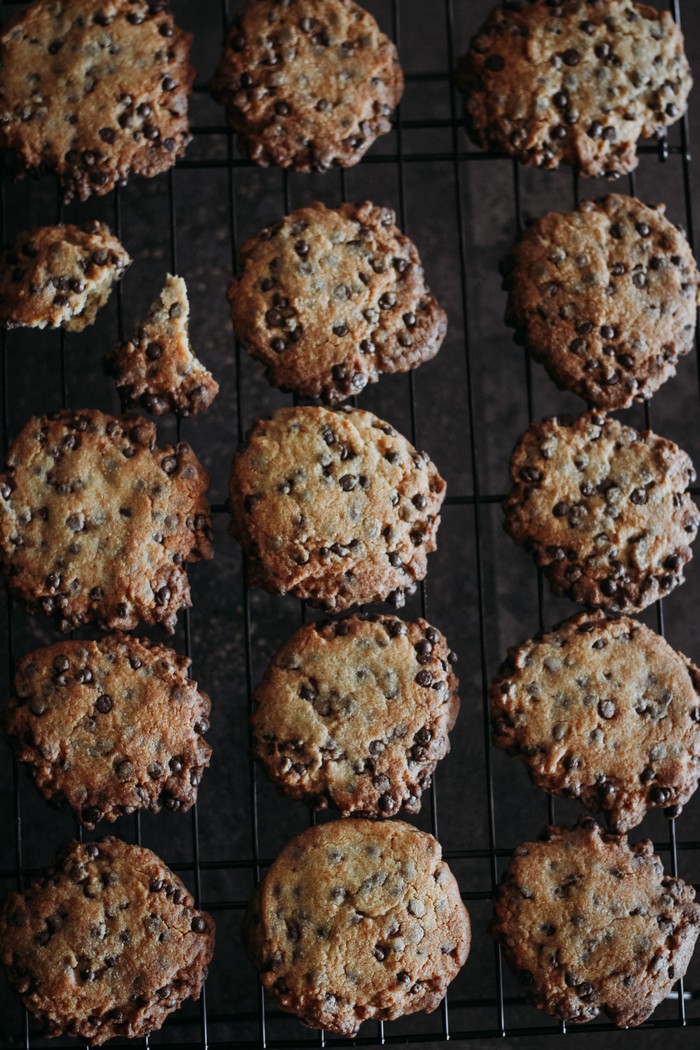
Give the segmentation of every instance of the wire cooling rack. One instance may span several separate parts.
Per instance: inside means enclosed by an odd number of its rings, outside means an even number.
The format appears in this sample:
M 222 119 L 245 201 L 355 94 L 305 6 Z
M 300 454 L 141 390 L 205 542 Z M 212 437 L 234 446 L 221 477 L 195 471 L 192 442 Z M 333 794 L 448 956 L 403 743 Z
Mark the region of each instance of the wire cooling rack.
M 492 0 L 366 0 L 366 5 L 398 44 L 407 74 L 407 90 L 390 135 L 376 144 L 357 168 L 316 177 L 260 170 L 241 157 L 206 89 L 231 13 L 227 0 L 174 0 L 177 22 L 194 30 L 199 75 L 192 103 L 193 144 L 173 171 L 155 180 L 137 180 L 106 198 L 63 207 L 52 179 L 17 184 L 5 158 L 0 189 L 3 241 L 36 224 L 99 218 L 110 223 L 135 259 L 134 267 L 92 329 L 82 335 L 12 332 L 1 336 L 3 450 L 29 415 L 66 405 L 117 410 L 115 393 L 96 365 L 101 351 L 117 342 L 157 292 L 166 267 L 185 276 L 191 289 L 193 341 L 222 383 L 222 393 L 204 420 L 159 423 L 160 441 L 187 438 L 210 469 L 217 536 L 215 562 L 192 568 L 193 608 L 182 616 L 172 645 L 193 658 L 193 673 L 213 697 L 213 764 L 202 783 L 199 805 L 188 815 L 135 816 L 98 830 L 152 847 L 178 872 L 218 923 L 218 944 L 205 992 L 139 1045 L 166 1047 L 236 1046 L 243 1048 L 348 1046 L 348 1041 L 308 1031 L 267 1003 L 238 941 L 238 927 L 252 888 L 283 844 L 312 819 L 300 804 L 279 799 L 246 757 L 248 698 L 270 655 L 308 613 L 297 602 L 248 591 L 241 554 L 226 536 L 226 476 L 231 454 L 252 420 L 285 400 L 266 386 L 259 369 L 233 342 L 223 293 L 244 237 L 303 202 L 369 198 L 396 208 L 399 223 L 418 243 L 434 290 L 448 308 L 451 332 L 437 360 L 412 375 L 386 378 L 358 402 L 395 424 L 430 453 L 449 480 L 438 553 L 430 558 L 428 578 L 403 615 L 424 615 L 442 628 L 459 654 L 463 702 L 450 756 L 442 763 L 416 823 L 439 837 L 471 913 L 474 938 L 471 958 L 435 1014 L 364 1025 L 354 1045 L 437 1044 L 495 1037 L 560 1035 L 568 1028 L 528 1006 L 487 933 L 491 894 L 514 847 L 556 818 L 570 822 L 580 813 L 574 803 L 554 802 L 529 785 L 522 769 L 490 749 L 486 686 L 508 646 L 576 611 L 547 594 L 530 561 L 503 536 L 500 521 L 509 450 L 530 419 L 581 406 L 558 391 L 513 345 L 503 325 L 496 262 L 530 216 L 607 190 L 570 174 L 525 171 L 505 156 L 475 149 L 464 136 L 461 103 L 450 74 Z M 0 892 L 25 885 L 73 835 L 81 835 L 66 813 L 49 810 L 5 753 L 0 761 Z M 613 189 L 668 201 L 670 214 L 693 234 L 693 189 L 687 117 L 660 143 L 643 145 L 639 172 Z M 697 361 L 687 361 L 652 403 L 626 414 L 630 421 L 674 437 L 700 460 Z M 668 870 L 697 885 L 700 880 L 700 814 L 697 797 L 677 823 L 653 813 L 634 837 L 652 836 Z M 700 1026 L 700 968 L 697 962 L 650 1021 L 629 1036 L 638 1050 L 648 1045 L 645 1031 Z M 698 588 L 691 570 L 688 584 L 644 617 L 697 661 L 700 655 L 692 633 Z M 50 626 L 28 617 L 8 599 L 0 614 L 4 643 L 1 684 L 7 692 L 16 655 L 57 638 Z M 75 1040 L 47 1041 L 3 987 L 0 993 L 0 1047 L 83 1046 Z M 670 0 L 671 14 L 696 19 L 689 28 L 700 34 L 695 5 Z M 567 1030 L 578 1033 L 610 1032 L 613 1026 L 602 1022 Z M 21 5 L 0 2 L 3 19 Z M 665 1041 L 676 1046 L 681 1033 L 669 1031 Z

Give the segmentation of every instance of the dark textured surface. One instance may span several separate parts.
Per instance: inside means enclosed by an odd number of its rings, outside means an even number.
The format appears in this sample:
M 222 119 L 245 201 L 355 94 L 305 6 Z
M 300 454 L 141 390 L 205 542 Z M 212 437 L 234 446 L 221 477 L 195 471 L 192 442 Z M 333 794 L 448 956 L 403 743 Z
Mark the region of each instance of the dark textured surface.
M 191 341 L 222 386 L 220 395 L 206 415 L 183 423 L 182 433 L 212 472 L 212 501 L 221 504 L 226 496 L 229 464 L 240 434 L 261 413 L 292 400 L 268 387 L 260 364 L 243 355 L 237 363 L 225 292 L 232 272 L 231 205 L 235 210 L 236 245 L 290 209 L 317 198 L 333 206 L 344 196 L 391 206 L 422 255 L 428 282 L 449 313 L 449 333 L 440 354 L 413 376 L 386 376 L 357 403 L 391 422 L 430 454 L 448 483 L 448 500 L 467 496 L 472 502 L 447 503 L 426 579 L 423 610 L 420 593 L 403 611 L 407 620 L 425 612 L 459 654 L 462 706 L 448 755 L 414 824 L 437 833 L 472 914 L 473 954 L 448 994 L 450 1032 L 495 1032 L 499 1026 L 496 955 L 486 930 L 491 886 L 488 762 L 493 767 L 495 843 L 499 878 L 511 848 L 538 832 L 551 816 L 546 796 L 529 784 L 524 768 L 485 746 L 483 688 L 510 646 L 576 611 L 572 603 L 544 594 L 540 608 L 537 575 L 529 558 L 504 535 L 498 498 L 506 492 L 509 451 L 530 420 L 558 411 L 579 411 L 579 399 L 558 392 L 540 367 L 528 364 L 502 320 L 505 303 L 496 264 L 516 235 L 519 198 L 522 218 L 575 204 L 572 173 L 519 170 L 516 195 L 512 160 L 465 159 L 455 171 L 453 146 L 469 158 L 478 154 L 459 127 L 453 129 L 446 11 L 454 6 L 455 52 L 461 54 L 492 0 L 366 0 L 383 29 L 395 37 L 394 13 L 399 14 L 399 50 L 409 79 L 401 111 L 402 131 L 380 139 L 360 165 L 344 174 L 292 175 L 242 165 L 227 171 L 228 143 L 222 112 L 200 91 L 191 104 L 194 128 L 220 129 L 195 136 L 186 158 L 170 176 L 133 181 L 118 194 L 65 208 L 65 221 L 121 218 L 122 241 L 136 261 L 95 325 L 80 334 L 13 332 L 6 337 L 7 437 L 16 434 L 29 415 L 67 405 L 116 411 L 119 403 L 112 384 L 101 372 L 100 359 L 137 320 L 161 288 L 168 268 L 186 278 L 191 301 Z M 217 514 L 214 561 L 191 567 L 193 674 L 212 698 L 212 766 L 203 779 L 197 817 L 168 813 L 110 824 L 109 831 L 153 849 L 174 868 L 219 922 L 218 945 L 206 989 L 210 1044 L 260 1044 L 258 981 L 241 948 L 237 929 L 254 882 L 251 773 L 246 759 L 248 686 L 241 551 L 227 533 L 227 515 Z M 76 830 L 67 812 L 50 810 L 21 774 L 19 808 L 15 809 L 10 751 L 0 765 L 0 892 L 16 885 L 16 816 L 22 816 L 22 863 L 26 872 L 46 864 Z M 653 430 L 680 443 L 700 465 L 700 414 L 697 358 L 691 354 L 652 402 L 649 415 Z M 251 594 L 251 682 L 258 681 L 269 658 L 301 621 L 301 604 L 258 592 Z M 655 153 L 644 153 L 635 180 L 614 183 L 615 190 L 666 202 L 671 220 L 686 223 L 683 157 L 674 153 L 663 166 Z M 257 772 L 259 857 L 268 862 L 310 819 L 303 805 L 286 800 Z M 193 58 L 203 85 L 218 61 L 224 23 L 220 0 L 183 0 L 173 5 L 179 22 L 195 32 Z M 23 228 L 58 220 L 57 184 L 49 178 L 6 188 L 4 241 Z M 700 661 L 695 612 L 700 593 L 700 564 L 689 566 L 686 584 L 663 603 L 664 624 L 670 643 Z M 521 1050 L 561 1046 L 560 1026 L 522 1001 L 515 979 L 504 973 L 506 1030 L 547 1028 L 555 1037 L 532 1036 L 512 1041 Z M 697 1046 L 697 1029 L 598 1033 L 596 1023 L 587 1030 L 595 1048 L 633 1045 L 635 1049 Z M 444 1014 L 440 1012 L 385 1025 L 386 1038 L 418 1036 L 434 1046 L 444 1037 Z M 203 1044 L 200 1008 L 191 1004 L 150 1042 Z M 57 637 L 49 624 L 15 609 L 13 642 L 16 655 Z M 319 1037 L 268 1009 L 266 1038 L 284 1047 L 319 1044 Z M 0 1047 L 24 1047 L 23 1020 L 4 985 L 0 983 Z M 669 823 L 656 812 L 635 831 L 633 840 L 650 835 L 670 869 Z M 683 0 L 690 64 L 700 70 L 700 4 Z M 696 795 L 677 823 L 678 843 L 700 841 L 700 798 Z M 700 881 L 700 850 L 678 850 L 679 875 L 697 886 Z M 678 1017 L 677 1001 L 661 1004 L 652 1021 L 672 1024 Z M 691 140 L 700 141 L 698 88 L 691 96 Z M 582 197 L 607 193 L 608 183 L 580 181 Z M 578 805 L 556 801 L 556 820 L 574 820 Z M 700 957 L 696 955 L 685 986 L 700 991 Z M 466 286 L 461 273 L 458 192 L 465 240 Z M 167 417 L 158 423 L 161 444 L 174 437 L 174 423 Z M 620 414 L 638 427 L 646 425 L 643 407 Z M 700 1021 L 700 997 L 686 1001 L 687 1017 Z M 187 641 L 182 619 L 172 645 L 184 652 Z M 11 654 L 5 646 L 1 668 L 6 691 Z M 361 1038 L 379 1040 L 377 1024 L 361 1029 Z M 192 865 L 202 861 L 201 886 L 197 886 Z M 0 603 L 0 630 L 7 623 L 7 604 Z M 47 1046 L 30 1026 L 32 1047 Z M 656 607 L 643 619 L 658 628 Z M 197 160 L 220 164 L 214 168 L 190 167 Z M 406 157 L 402 169 L 395 162 L 400 144 Z M 472 499 L 477 491 L 482 500 L 477 518 Z M 195 818 L 199 823 L 199 853 L 194 842 Z M 468 348 L 472 395 L 466 384 Z M 478 470 L 473 476 L 471 436 Z M 669 142 L 681 142 L 676 126 Z

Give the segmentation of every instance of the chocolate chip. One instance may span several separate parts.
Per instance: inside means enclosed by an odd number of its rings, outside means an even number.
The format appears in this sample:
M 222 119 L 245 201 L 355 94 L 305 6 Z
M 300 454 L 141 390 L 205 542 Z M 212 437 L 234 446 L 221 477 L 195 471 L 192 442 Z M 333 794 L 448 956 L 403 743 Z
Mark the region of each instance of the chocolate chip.
M 107 694 L 103 694 L 97 698 L 96 705 L 95 705 L 98 712 L 105 714 L 109 713 L 113 707 L 113 699 Z
M 192 919 L 191 926 L 192 931 L 196 933 L 202 933 L 206 932 L 207 928 L 207 924 L 205 919 L 199 916 L 197 916 Z
M 641 488 L 635 488 L 630 495 L 630 501 L 636 505 L 643 505 L 647 503 L 648 499 L 648 494 L 646 490 Z
M 564 63 L 568 66 L 573 67 L 578 65 L 581 59 L 580 53 L 574 49 L 567 49 L 562 56 Z
M 553 507 L 553 515 L 556 517 L 564 517 L 568 515 L 570 509 L 568 504 L 564 501 L 560 501 Z
M 415 677 L 415 682 L 419 685 L 426 688 L 431 686 L 433 681 L 433 677 L 430 671 L 424 668 L 417 673 Z
M 650 236 L 651 230 L 648 224 L 644 222 L 640 222 L 636 224 L 636 229 L 639 235 L 644 238 Z
M 505 66 L 505 61 L 502 55 L 496 54 L 490 54 L 487 58 L 484 64 L 487 69 L 492 72 L 499 72 L 503 70 Z
M 344 491 L 352 491 L 355 487 L 357 482 L 357 478 L 352 475 L 345 475 L 340 478 L 339 483 L 341 487 Z

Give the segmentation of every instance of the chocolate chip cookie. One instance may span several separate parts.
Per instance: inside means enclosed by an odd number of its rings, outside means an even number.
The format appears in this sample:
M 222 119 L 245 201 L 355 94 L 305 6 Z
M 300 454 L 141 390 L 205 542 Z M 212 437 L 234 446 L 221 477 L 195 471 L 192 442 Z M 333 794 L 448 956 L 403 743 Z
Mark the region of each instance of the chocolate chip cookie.
M 244 920 L 244 938 L 263 985 L 281 1008 L 297 1015 L 305 1025 L 353 1037 L 364 1020 L 391 1020 L 410 1013 L 436 1010 L 449 985 L 467 959 L 470 945 L 470 923 L 455 878 L 441 858 L 441 847 L 433 837 L 399 821 L 376 822 L 358 819 L 328 822 L 309 829 L 286 845 L 257 889 Z
M 434 550 L 446 485 L 426 453 L 418 451 L 395 429 L 369 412 L 347 408 L 335 412 L 318 406 L 279 408 L 269 418 L 257 420 L 233 460 L 230 483 L 231 531 L 248 553 L 251 584 L 282 594 L 289 592 L 327 610 L 343 611 L 352 605 L 386 600 L 400 607 L 427 571 L 427 554 Z
M 170 411 L 187 417 L 208 408 L 218 392 L 219 386 L 201 362 L 193 355 L 189 339 L 189 318 L 190 310 L 185 281 L 179 277 L 168 274 L 165 285 L 158 299 L 151 304 L 147 320 L 135 330 L 133 337 L 103 359 L 105 370 L 115 378 L 124 409 L 141 406 L 156 416 Z
M 436 355 L 446 334 L 446 315 L 426 286 L 420 258 L 414 244 L 396 228 L 393 211 L 366 202 L 330 209 L 318 202 L 299 209 L 243 245 L 240 277 L 232 281 L 228 294 L 235 333 L 249 352 L 264 363 L 271 383 L 305 397 L 320 397 L 332 404 L 360 392 L 367 384 L 376 382 L 382 372 L 403 372 L 414 368 Z
M 157 449 L 155 425 L 137 417 L 118 419 L 95 410 L 66 410 L 30 419 L 10 447 L 4 472 L 0 474 L 0 565 L 12 593 L 31 611 L 53 615 L 62 631 L 91 621 L 104 629 L 131 629 L 140 622 L 161 625 L 172 634 L 178 610 L 192 604 L 184 564 L 211 557 L 211 524 L 206 495 L 209 477 L 186 442 Z
M 514 647 L 491 686 L 491 721 L 495 746 L 523 759 L 533 782 L 552 794 L 578 798 L 591 812 L 603 811 L 614 831 L 626 832 L 641 822 L 650 807 L 664 807 L 669 815 L 676 816 L 695 790 L 700 776 L 700 671 L 686 658 L 673 650 L 663 638 L 635 620 L 583 613 L 537 638 Z
M 23 892 L 10 892 L 0 913 L 0 956 L 9 981 L 28 1011 L 43 1024 L 48 1036 L 73 1036 L 99 1046 L 113 1037 L 140 1038 L 161 1027 L 166 1018 L 187 999 L 198 999 L 214 949 L 215 923 L 208 914 L 195 908 L 193 899 L 180 879 L 150 850 L 109 837 L 97 843 L 73 843 L 57 857 L 53 868 Z
M 600 201 L 584 201 L 575 212 L 551 213 L 535 221 L 501 264 L 508 296 L 506 319 L 535 360 L 541 361 L 559 387 L 570 390 L 600 409 L 614 410 L 648 398 L 674 373 L 679 358 L 693 350 L 699 294 L 700 276 L 685 234 L 664 217 L 665 205 L 650 207 L 631 197 L 609 195 Z
M 589 1022 L 602 1011 L 619 1027 L 636 1026 L 646 1020 L 668 993 L 674 982 L 685 975 L 700 928 L 700 911 L 693 888 L 680 879 L 666 876 L 650 839 L 631 846 L 624 835 L 606 834 L 592 818 L 584 818 L 575 828 L 547 827 L 538 840 L 517 847 L 495 898 L 492 931 L 528 995 L 537 1007 L 560 1019 L 573 1022 Z
M 48 327 L 77 332 L 94 323 L 98 311 L 108 300 L 116 282 L 120 281 L 131 263 L 130 256 L 105 224 L 94 221 L 81 226 L 62 224 L 19 233 L 13 246 L 0 254 L 0 325 L 6 328 L 27 327 L 42 329 Z
M 0 36 L 0 145 L 16 150 L 22 170 L 30 174 L 56 172 L 67 202 L 77 195 L 84 201 L 92 194 L 104 195 L 133 173 L 152 177 L 172 166 L 190 141 L 187 108 L 195 72 L 189 61 L 191 35 L 176 27 L 164 0 L 35 0 L 9 21 Z
M 449 752 L 449 734 L 459 711 L 458 682 L 451 668 L 456 659 L 442 634 L 423 620 L 406 623 L 393 616 L 363 614 L 328 623 L 315 622 L 299 628 L 274 658 L 253 695 L 253 751 L 275 783 L 290 797 L 304 800 L 321 809 L 330 803 L 344 815 L 352 813 L 375 817 L 391 816 L 400 808 L 413 813 L 420 811 L 422 791 L 427 788 L 439 760 Z
M 533 556 L 547 576 L 554 594 L 567 596 L 578 603 L 618 613 L 640 611 L 684 581 L 683 568 L 692 556 L 690 544 L 694 541 L 700 520 L 698 510 L 685 489 L 696 479 L 690 457 L 675 444 L 648 431 L 643 433 L 603 415 L 588 413 L 573 420 L 555 417 L 533 425 L 521 437 L 511 457 L 510 470 L 512 489 L 504 505 L 506 531 Z
M 562 0 L 558 4 L 547 0 L 508 0 L 491 14 L 475 36 L 458 69 L 458 83 L 465 96 L 468 130 L 479 147 L 496 146 L 527 165 L 556 169 L 562 162 L 574 165 L 583 175 L 615 177 L 633 170 L 638 164 L 637 139 L 664 136 L 666 127 L 682 117 L 693 82 L 681 33 L 668 12 L 628 0 Z
M 29 653 L 19 661 L 4 725 L 18 760 L 26 764 L 39 790 L 48 801 L 68 803 L 84 826 L 91 828 L 102 819 L 110 821 L 144 807 L 155 813 L 163 807 L 184 812 L 195 803 L 200 779 L 210 760 L 211 749 L 201 736 L 209 727 L 210 700 L 188 676 L 189 660 L 162 646 L 116 632 L 97 641 L 64 641 Z
M 333 165 L 348 167 L 358 163 L 377 137 L 391 130 L 390 116 L 403 94 L 404 79 L 395 45 L 381 32 L 373 16 L 351 0 L 315 0 L 311 6 L 306 0 L 248 0 L 242 13 L 231 23 L 217 72 L 211 84 L 214 97 L 226 108 L 227 118 L 254 161 L 263 166 L 273 163 L 292 170 L 324 172 Z

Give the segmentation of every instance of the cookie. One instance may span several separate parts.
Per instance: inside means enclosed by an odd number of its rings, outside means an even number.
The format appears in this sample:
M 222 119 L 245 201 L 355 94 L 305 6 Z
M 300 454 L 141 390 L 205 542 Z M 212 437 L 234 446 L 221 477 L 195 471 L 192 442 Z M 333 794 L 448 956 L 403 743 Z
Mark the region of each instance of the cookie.
M 421 261 L 414 244 L 396 228 L 394 211 L 368 203 L 344 204 L 332 210 L 317 202 L 297 210 L 248 241 L 243 247 L 240 276 L 231 282 L 229 293 L 234 331 L 251 355 L 264 363 L 270 383 L 305 397 L 321 397 L 328 403 L 341 401 L 377 381 L 382 372 L 405 372 L 434 357 L 446 334 L 446 316 L 425 283 Z
M 358 163 L 377 137 L 391 130 L 390 116 L 403 94 L 404 79 L 395 45 L 381 32 L 373 16 L 351 0 L 315 0 L 311 7 L 306 0 L 250 0 L 229 28 L 221 60 L 211 85 L 214 98 L 225 107 L 228 121 L 240 137 L 242 145 L 258 165 L 276 164 L 293 170 L 323 172 L 333 165 L 348 167 Z
M 210 700 L 188 676 L 189 660 L 164 647 L 119 633 L 93 641 L 64 641 L 29 653 L 19 661 L 4 725 L 16 755 L 27 767 L 43 797 L 52 802 L 66 802 L 88 829 L 103 819 L 113 821 L 138 809 L 187 811 L 196 802 L 198 785 L 210 759 L 211 749 L 201 736 L 209 727 Z
M 692 556 L 690 544 L 694 541 L 700 520 L 698 510 L 685 489 L 696 479 L 690 457 L 672 442 L 647 431 L 643 433 L 603 415 L 588 413 L 573 420 L 554 417 L 532 425 L 520 438 L 510 460 L 511 492 L 504 505 L 506 531 L 533 556 L 548 578 L 553 594 L 566 596 L 579 603 L 618 613 L 640 611 L 684 582 L 683 569 Z
M 132 259 L 106 225 L 93 221 L 81 226 L 59 224 L 20 233 L 13 246 L 0 254 L 0 325 L 6 328 L 28 327 L 43 329 L 47 327 L 77 332 L 94 323 L 97 313 L 108 300 L 116 282 L 121 281 Z
M 512 648 L 490 690 L 493 743 L 511 755 L 523 758 L 533 782 L 551 794 L 577 798 L 592 812 L 604 811 L 611 829 L 624 833 L 639 824 L 651 807 L 664 807 L 669 815 L 677 816 L 696 789 L 700 773 L 700 671 L 686 658 L 673 650 L 663 638 L 635 620 L 583 613 L 560 625 L 551 632 Z
M 427 788 L 439 760 L 449 752 L 449 731 L 453 728 L 459 708 L 458 681 L 451 668 L 456 658 L 441 633 L 421 619 L 407 624 L 393 616 L 363 614 L 328 623 L 311 623 L 300 627 L 277 653 L 253 695 L 253 753 L 285 794 L 324 809 L 329 803 L 345 815 L 355 813 L 370 817 L 392 816 L 400 808 L 413 813 L 420 811 L 422 791 Z
M 418 451 L 392 427 L 369 412 L 347 408 L 337 412 L 314 406 L 281 408 L 255 423 L 233 461 L 230 483 L 231 530 L 249 556 L 249 583 L 279 594 L 289 592 L 329 611 L 341 612 L 352 605 L 387 600 L 400 608 L 427 571 L 427 554 L 434 550 L 446 485 L 426 453 Z
M 16 150 L 22 171 L 31 174 L 56 172 L 67 203 L 76 195 L 83 201 L 93 194 L 104 195 L 132 174 L 154 176 L 170 168 L 183 153 L 191 138 L 186 110 L 196 72 L 188 60 L 192 36 L 177 27 L 167 9 L 167 0 L 71 0 L 36 0 L 10 20 L 0 36 L 0 145 Z
M 281 1008 L 298 1016 L 306 1026 L 353 1037 L 364 1020 L 391 1020 L 414 1012 L 435 1010 L 444 997 L 447 987 L 467 960 L 470 944 L 470 922 L 454 877 L 442 859 L 440 844 L 431 836 L 399 821 L 376 822 L 359 819 L 330 822 L 307 829 L 282 850 L 257 890 L 244 919 L 244 939 L 263 986 Z
M 159 624 L 172 634 L 178 611 L 192 604 L 184 564 L 211 557 L 211 521 L 206 496 L 209 477 L 186 442 L 157 449 L 155 424 L 139 418 L 118 419 L 95 410 L 64 411 L 30 419 L 11 446 L 0 482 L 0 565 L 13 595 L 31 611 L 53 615 L 62 631 L 91 621 L 104 629 L 131 629 L 139 623 Z
M 158 299 L 151 304 L 147 320 L 135 330 L 133 337 L 103 359 L 106 371 L 115 378 L 124 410 L 141 406 L 154 415 L 161 415 L 169 411 L 186 417 L 208 408 L 218 392 L 219 386 L 209 372 L 193 354 L 189 339 L 189 304 L 185 282 L 182 278 L 168 274 L 165 285 Z
M 480 147 L 495 146 L 528 165 L 554 169 L 562 163 L 573 164 L 583 175 L 615 177 L 633 170 L 638 165 L 637 139 L 664 136 L 666 127 L 683 117 L 693 82 L 680 31 L 669 12 L 626 0 L 562 0 L 558 4 L 547 0 L 509 0 L 493 12 L 475 36 L 458 69 L 458 84 L 464 94 L 469 134 Z
M 630 846 L 625 836 L 607 833 L 590 816 L 571 829 L 550 825 L 536 841 L 517 847 L 495 897 L 492 930 L 527 994 L 537 1007 L 560 1019 L 572 1022 L 589 1022 L 602 1011 L 619 1027 L 636 1026 L 645 1021 L 686 971 L 700 928 L 700 911 L 693 888 L 678 878 L 666 876 L 650 839 Z
M 0 913 L 0 956 L 9 981 L 28 1011 L 42 1024 L 49 1036 L 68 1035 L 100 1045 L 113 1037 L 140 1038 L 161 1027 L 166 1018 L 187 999 L 199 999 L 214 947 L 215 925 L 210 915 L 194 908 L 194 900 L 180 879 L 150 850 L 109 837 L 97 843 L 73 843 L 57 857 L 54 868 L 21 892 L 10 892 Z
M 648 398 L 674 373 L 678 359 L 693 350 L 700 281 L 697 266 L 684 233 L 664 218 L 665 205 L 650 207 L 633 198 L 611 194 L 600 201 L 584 201 L 575 212 L 551 213 L 535 221 L 502 263 L 504 286 L 509 292 L 505 321 L 516 329 L 517 337 L 536 360 L 541 361 L 558 387 L 572 391 L 600 409 L 616 410 Z

